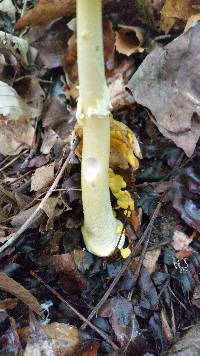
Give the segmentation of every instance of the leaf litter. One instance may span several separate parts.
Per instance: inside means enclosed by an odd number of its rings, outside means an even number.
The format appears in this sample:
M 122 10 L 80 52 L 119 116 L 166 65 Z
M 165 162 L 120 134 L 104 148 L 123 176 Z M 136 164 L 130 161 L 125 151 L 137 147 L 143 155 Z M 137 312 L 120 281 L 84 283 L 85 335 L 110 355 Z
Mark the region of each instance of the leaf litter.
M 115 122 L 112 127 L 111 143 L 116 141 L 116 131 L 124 132 L 116 147 L 111 149 L 111 165 L 116 179 L 113 184 L 112 204 L 124 225 L 131 256 L 126 260 L 117 255 L 107 260 L 92 255 L 85 250 L 80 229 L 83 218 L 81 197 L 80 166 L 82 134 L 73 131 L 76 121 L 75 117 L 78 88 L 76 36 L 75 1 L 54 1 L 50 4 L 41 0 L 34 6 L 33 2 L 13 2 L 5 0 L 0 3 L 0 77 L 2 89 L 0 135 L 0 290 L 0 350 L 5 353 L 29 355 L 36 351 L 50 355 L 97 355 L 112 354 L 114 349 L 125 355 L 149 355 L 198 353 L 198 326 L 200 318 L 200 257 L 199 183 L 200 179 L 199 160 L 198 57 L 199 26 L 198 22 L 200 9 L 196 1 L 178 1 L 172 8 L 172 0 L 162 2 L 143 0 L 104 1 L 104 53 L 106 77 L 110 92 Z M 126 188 L 129 197 L 134 206 L 134 214 L 125 214 L 115 195 L 118 185 L 122 183 L 121 192 Z M 121 146 L 125 141 L 130 152 L 140 158 L 139 169 L 134 173 L 134 165 L 130 164 Z M 129 146 L 123 124 L 127 125 L 136 135 L 135 147 Z M 80 143 L 72 144 L 73 138 Z M 142 149 L 139 153 L 137 141 Z

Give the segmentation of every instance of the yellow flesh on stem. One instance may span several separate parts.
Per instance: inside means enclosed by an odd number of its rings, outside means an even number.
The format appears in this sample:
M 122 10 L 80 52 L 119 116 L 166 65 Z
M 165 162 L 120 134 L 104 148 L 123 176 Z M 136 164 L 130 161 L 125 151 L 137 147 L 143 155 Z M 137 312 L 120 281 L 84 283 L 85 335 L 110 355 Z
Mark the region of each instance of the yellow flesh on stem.
M 113 216 L 110 197 L 108 178 L 109 163 L 110 143 L 110 101 L 108 89 L 106 84 L 105 75 L 103 51 L 102 24 L 102 13 L 101 0 L 77 0 L 77 33 L 78 55 L 79 89 L 79 97 L 77 114 L 77 118 L 83 127 L 83 140 L 82 163 L 81 174 L 82 196 L 84 215 L 84 224 L 82 228 L 82 232 L 87 249 L 92 253 L 99 256 L 109 256 L 117 247 L 121 248 L 124 243 L 124 235 L 121 234 L 122 228 L 122 223 Z

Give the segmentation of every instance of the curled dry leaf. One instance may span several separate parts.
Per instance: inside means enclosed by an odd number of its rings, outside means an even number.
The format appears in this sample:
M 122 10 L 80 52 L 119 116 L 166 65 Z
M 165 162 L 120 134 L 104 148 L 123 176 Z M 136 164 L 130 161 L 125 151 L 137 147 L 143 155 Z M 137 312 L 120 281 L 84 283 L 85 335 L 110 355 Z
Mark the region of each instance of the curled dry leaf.
M 200 38 L 199 36 L 200 24 L 197 24 L 170 43 L 163 48 L 157 48 L 148 55 L 133 76 L 128 85 L 138 103 L 150 109 L 155 118 L 155 123 L 158 127 L 161 133 L 175 142 L 177 146 L 181 147 L 189 157 L 192 155 L 200 135 L 200 124 L 199 117 L 200 111 L 199 106 L 200 102 L 199 98 L 200 64 Z
M 18 30 L 27 26 L 32 26 L 46 24 L 55 19 L 60 17 L 69 16 L 73 15 L 75 13 L 76 5 L 76 1 L 74 0 L 51 0 L 51 2 L 48 1 L 50 0 L 39 0 L 39 1 L 34 8 L 30 10 L 22 17 L 18 20 L 16 24 L 15 29 Z M 112 0 L 104 0 L 105 4 L 111 1 Z
M 1 99 L 0 108 L 0 153 L 6 155 L 13 155 L 17 154 L 22 151 L 22 149 L 32 146 L 34 137 L 34 128 L 32 127 L 30 118 L 32 117 L 31 109 L 20 97 L 15 90 L 4 82 L 0 82 L 0 101 Z
M 32 175 L 31 180 L 31 190 L 37 191 L 47 187 L 53 182 L 54 178 L 54 163 L 41 167 L 36 169 L 35 173 Z
M 142 28 L 135 26 L 130 26 L 121 25 L 117 26 L 119 27 L 118 31 L 116 31 L 116 39 L 115 43 L 116 49 L 119 53 L 129 56 L 134 53 L 139 53 L 144 51 L 144 48 L 141 47 L 143 43 L 144 37 L 144 31 Z
M 19 283 L 5 274 L 6 273 L 0 273 L 0 289 L 1 289 L 13 295 L 19 299 L 29 307 L 30 309 L 38 314 L 40 314 L 41 310 L 41 307 L 37 299 L 26 289 Z

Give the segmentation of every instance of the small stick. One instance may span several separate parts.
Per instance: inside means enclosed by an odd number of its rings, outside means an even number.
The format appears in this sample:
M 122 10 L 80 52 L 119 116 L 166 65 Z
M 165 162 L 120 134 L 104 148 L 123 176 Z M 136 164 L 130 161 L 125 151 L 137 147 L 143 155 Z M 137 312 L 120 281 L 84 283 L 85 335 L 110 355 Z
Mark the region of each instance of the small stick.
M 53 294 L 64 304 L 80 318 L 78 319 L 80 319 L 89 326 L 96 332 L 108 343 L 112 346 L 114 350 L 119 350 L 119 347 L 102 331 L 94 325 L 88 320 L 77 310 L 67 301 L 55 290 L 41 279 L 35 272 L 31 271 L 30 274 L 35 278 L 42 284 Z
M 24 151 L 19 154 L 10 161 L 5 165 L 4 166 L 0 168 L 0 172 L 2 172 L 4 170 L 17 160 L 24 154 L 28 152 L 28 149 Z
M 0 253 L 1 253 L 7 248 L 11 245 L 27 230 L 38 213 L 41 211 L 45 204 L 47 200 L 51 195 L 56 188 L 65 170 L 71 159 L 73 154 L 73 150 L 71 150 L 63 165 L 53 183 L 44 197 L 39 205 L 33 213 L 19 229 L 13 234 L 11 234 L 9 240 L 0 247 Z

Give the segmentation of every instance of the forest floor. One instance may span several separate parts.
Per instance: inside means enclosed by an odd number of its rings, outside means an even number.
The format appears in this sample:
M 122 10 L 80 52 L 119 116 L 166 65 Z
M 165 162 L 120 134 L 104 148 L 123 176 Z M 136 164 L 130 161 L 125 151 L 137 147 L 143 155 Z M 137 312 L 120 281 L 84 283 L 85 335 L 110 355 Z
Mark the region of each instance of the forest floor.
M 80 140 L 73 132 L 76 121 L 76 107 L 78 92 L 77 56 L 76 47 L 76 20 L 74 1 L 44 0 L 37 1 L 3 0 L 0 4 L 0 355 L 74 355 L 78 356 L 113 355 L 165 355 L 194 356 L 200 354 L 200 199 L 200 122 L 199 118 L 200 96 L 200 8 L 197 0 L 137 0 L 105 1 L 103 13 L 105 70 L 112 103 L 114 119 L 127 125 L 135 134 L 140 145 L 143 157 L 136 172 L 117 161 L 114 171 L 122 176 L 127 184 L 127 189 L 134 200 L 135 208 L 128 217 L 120 208 L 115 211 L 124 225 L 131 254 L 126 260 L 117 253 L 109 258 L 98 258 L 85 250 L 81 229 L 83 218 L 80 176 L 81 163 L 77 148 Z M 112 206 L 116 209 L 116 199 L 111 195 Z

